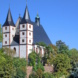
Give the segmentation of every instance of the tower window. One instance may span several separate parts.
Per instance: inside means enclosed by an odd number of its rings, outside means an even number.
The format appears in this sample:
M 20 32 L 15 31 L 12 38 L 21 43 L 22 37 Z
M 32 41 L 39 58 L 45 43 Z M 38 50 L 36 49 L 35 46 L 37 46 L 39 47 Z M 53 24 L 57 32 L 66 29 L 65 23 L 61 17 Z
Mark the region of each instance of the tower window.
M 7 41 L 5 41 L 5 44 L 7 44 Z
M 16 53 L 16 48 L 14 46 L 14 50 Z
M 29 28 L 31 28 L 31 25 L 29 25 Z
M 7 35 L 4 36 L 7 37 Z
M 22 28 L 25 28 L 25 25 L 22 25 Z
M 24 35 L 24 32 L 22 32 L 22 35 Z
M 22 39 L 22 42 L 24 42 L 24 39 Z
M 5 27 L 5 30 L 7 30 L 7 27 Z
M 11 36 L 14 37 L 14 35 Z
M 31 36 L 31 33 L 28 34 Z
M 14 28 L 11 29 L 14 30 Z
M 29 40 L 29 43 L 31 43 L 31 40 Z

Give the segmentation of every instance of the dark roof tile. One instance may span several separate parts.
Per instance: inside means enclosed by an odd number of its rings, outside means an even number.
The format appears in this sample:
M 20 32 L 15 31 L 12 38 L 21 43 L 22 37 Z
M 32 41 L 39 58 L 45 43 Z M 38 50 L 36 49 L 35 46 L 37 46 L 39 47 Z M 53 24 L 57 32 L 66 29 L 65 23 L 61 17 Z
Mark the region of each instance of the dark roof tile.
M 10 8 L 9 9 L 6 20 L 4 24 L 2 25 L 5 26 L 11 26 L 9 25 L 14 26 L 15 26 L 14 22 L 13 21 L 11 13 Z

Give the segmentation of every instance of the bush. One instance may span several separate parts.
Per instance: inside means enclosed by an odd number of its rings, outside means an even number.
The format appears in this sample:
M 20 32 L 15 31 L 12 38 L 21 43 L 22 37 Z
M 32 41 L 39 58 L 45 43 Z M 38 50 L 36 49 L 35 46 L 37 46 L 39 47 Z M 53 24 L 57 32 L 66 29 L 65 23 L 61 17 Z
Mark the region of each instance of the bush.
M 40 69 L 39 68 L 36 72 L 38 76 L 38 78 L 42 78 L 43 71 Z
M 38 74 L 37 76 L 36 72 L 32 72 L 34 73 L 30 74 L 29 78 L 38 78 Z
M 56 78 L 50 73 L 44 73 L 42 78 Z

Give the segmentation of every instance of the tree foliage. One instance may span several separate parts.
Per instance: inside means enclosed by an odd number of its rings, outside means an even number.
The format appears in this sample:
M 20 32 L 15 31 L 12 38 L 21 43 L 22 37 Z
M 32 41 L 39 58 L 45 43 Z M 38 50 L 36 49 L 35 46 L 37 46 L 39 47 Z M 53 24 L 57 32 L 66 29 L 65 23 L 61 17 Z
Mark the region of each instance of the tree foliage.
M 66 54 L 64 53 L 68 54 L 69 49 L 67 45 L 63 42 L 60 40 L 56 42 L 56 45 L 58 49 L 57 53 L 61 53 Z
M 15 74 L 14 78 L 25 78 L 26 74 L 26 59 L 14 58 L 13 61 L 13 65 L 16 70 L 16 76 Z
M 55 78 L 55 76 L 51 73 L 44 73 L 42 78 Z
M 26 60 L 17 58 L 11 57 L 13 54 L 14 53 L 9 54 L 8 51 L 10 51 L 15 52 L 11 50 L 7 50 L 7 51 L 6 53 L 5 49 L 0 49 L 0 78 L 25 78 L 26 72 Z
M 29 60 L 29 65 L 32 66 L 33 66 L 33 70 L 36 71 L 38 70 L 36 69 L 42 69 L 40 70 L 44 71 L 44 68 L 41 62 L 41 59 L 40 54 L 35 53 L 37 52 L 34 52 L 30 53 L 28 58 Z
M 53 62 L 55 71 L 56 76 L 57 75 L 68 75 L 69 70 L 68 72 L 68 70 L 71 68 L 70 59 L 66 54 L 58 54 L 54 60 Z

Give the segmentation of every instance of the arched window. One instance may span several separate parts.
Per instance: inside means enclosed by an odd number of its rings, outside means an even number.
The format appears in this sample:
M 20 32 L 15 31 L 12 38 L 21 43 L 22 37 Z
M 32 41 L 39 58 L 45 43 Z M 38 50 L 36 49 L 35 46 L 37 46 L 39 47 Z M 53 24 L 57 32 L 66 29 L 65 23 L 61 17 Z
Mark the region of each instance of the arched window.
M 14 51 L 16 51 L 16 48 L 14 46 Z

